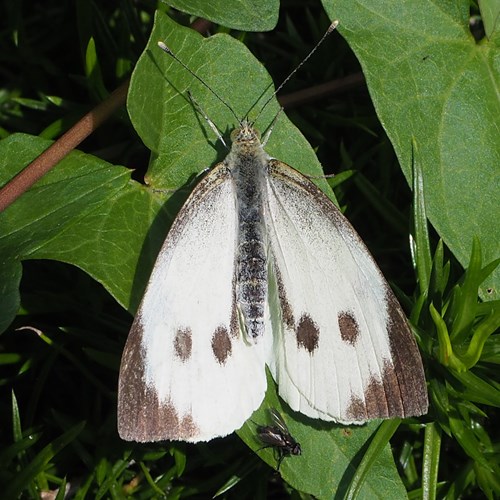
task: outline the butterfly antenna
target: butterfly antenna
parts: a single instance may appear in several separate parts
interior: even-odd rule
[[[309,53],[295,68],[284,80],[272,94],[264,104],[257,115],[257,116],[253,121],[254,124],[267,106],[276,95],[288,82],[295,73],[305,64],[327,37],[331,33],[336,29],[339,23],[339,20],[334,20],[328,28],[322,37],[313,48]]]
[[[241,121],[236,114],[230,105],[219,95],[200,77],[186,65],[183,61],[179,59],[173,51],[163,42],[159,40],[158,45],[161,49],[172,57],[176,61],[211,92],[225,107],[229,109],[232,114],[236,119],[239,124]]]

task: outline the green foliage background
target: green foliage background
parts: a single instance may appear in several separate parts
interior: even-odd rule
[[[498,256],[497,195],[500,163],[498,13],[493,3],[480,4],[487,36],[473,38],[469,25],[471,5],[467,2],[411,1],[334,2],[297,4],[262,2],[208,2],[192,0],[168,3],[184,12],[213,20],[215,36],[205,38],[186,27],[190,18],[165,6],[76,2],[72,7],[50,2],[30,10],[14,4],[3,7],[6,25],[1,57],[7,78],[1,100],[0,184],[5,184],[90,107],[104,98],[133,70],[126,112],[116,115],[67,158],[0,215],[0,313],[1,421],[0,483],[8,486],[4,498],[37,497],[41,491],[69,486],[77,497],[178,497],[211,495],[261,497],[311,494],[321,498],[400,498],[404,496],[452,497],[483,494],[492,499],[499,494],[498,431],[493,424],[500,402],[498,374],[498,269],[492,261]],[[296,126],[306,135],[326,171],[333,170],[336,198],[369,246],[388,278],[396,282],[424,355],[432,406],[427,417],[409,422],[377,422],[351,429],[308,420],[283,408],[271,384],[263,406],[239,432],[241,439],[256,452],[255,423],[266,421],[265,407],[279,408],[305,453],[285,460],[280,471],[283,482],[235,436],[201,445],[136,446],[120,441],[116,433],[116,388],[118,363],[132,316],[137,306],[156,255],[171,222],[198,174],[223,157],[225,152],[185,96],[188,88],[217,126],[227,133],[236,123],[230,112],[156,45],[161,38],[241,115],[256,113],[272,81],[281,82],[320,37],[332,18],[340,20],[339,34],[333,34],[284,90],[291,91],[354,73],[362,68],[370,95],[362,86],[289,112],[278,120],[266,150],[272,155],[317,179],[319,186],[335,199],[313,150]],[[265,131],[279,108],[274,101],[256,124]],[[272,467],[277,463],[271,449],[257,452]],[[413,255],[407,252],[411,226]],[[427,217],[435,230],[428,236]]]

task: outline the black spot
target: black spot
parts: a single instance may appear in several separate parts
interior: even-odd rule
[[[186,361],[190,358],[192,350],[192,334],[191,329],[187,328],[185,329],[179,329],[174,339],[174,347],[175,353],[182,361]]]
[[[232,344],[227,329],[221,326],[216,329],[212,338],[212,350],[216,359],[220,364],[224,364],[229,356],[231,355],[232,348]]]
[[[342,340],[354,346],[355,345],[360,333],[358,324],[355,318],[348,312],[342,311],[338,316],[338,323]]]
[[[319,328],[311,318],[307,314],[303,314],[300,319],[298,325],[296,329],[296,337],[298,346],[306,349],[309,353],[313,353],[318,346],[319,336]]]

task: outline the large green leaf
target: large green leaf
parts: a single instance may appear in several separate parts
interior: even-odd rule
[[[417,144],[418,160],[423,169],[426,206],[430,221],[464,267],[468,262],[473,236],[479,236],[486,263],[499,255],[498,220],[498,189],[500,182],[500,58],[498,30],[491,38],[477,43],[469,30],[469,0],[455,2],[426,0],[399,1],[381,0],[346,2],[335,0],[323,2],[331,18],[340,19],[339,30],[356,54],[362,66],[377,113],[393,145],[405,175],[411,186],[412,158],[412,137]],[[490,287],[489,296],[498,298],[500,274],[499,269],[483,284],[483,292]]]
[[[174,7],[179,10],[214,22],[231,28],[246,31],[267,31],[273,29],[276,25],[278,19],[279,7],[279,0],[234,0],[230,1],[224,0],[165,0],[165,3]]]
[[[272,80],[264,68],[241,43],[229,36],[223,34],[205,38],[192,30],[180,27],[167,16],[157,12],[155,25],[148,44],[136,67],[131,82],[128,100],[128,109],[134,126],[144,142],[154,153],[146,181],[155,188],[168,190],[177,188],[224,157],[227,152],[207,123],[189,100],[186,92],[190,91],[205,113],[224,134],[238,126],[238,121],[246,117],[256,118],[262,105],[272,92]],[[321,167],[311,147],[300,133],[285,116],[281,115],[276,122],[266,149],[270,154],[304,172],[318,177],[322,175]],[[231,106],[236,116],[186,70],[158,47],[157,41],[165,41],[169,48]],[[258,119],[256,125],[262,131],[266,131],[280,108],[274,99]],[[323,181],[320,186],[329,191],[327,183]]]
[[[138,184],[130,180],[130,171],[122,167],[114,166],[95,157],[74,151],[31,189],[0,215],[0,262],[2,266],[2,291],[7,291],[0,301],[2,317],[6,327],[12,320],[19,304],[18,284],[22,259],[52,259],[76,265],[103,284],[121,304],[132,309],[136,307],[144,288],[146,279],[143,272],[136,276],[137,263],[146,262],[145,267],[151,266],[163,238],[158,236],[158,232],[150,229],[160,225],[164,234],[167,222],[160,200]],[[17,133],[0,142],[0,182],[4,183],[50,145],[49,141]]]

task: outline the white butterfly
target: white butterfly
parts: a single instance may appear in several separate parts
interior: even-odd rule
[[[417,416],[426,413],[428,404],[424,373],[418,349],[399,304],[360,237],[332,202],[308,179],[293,168],[267,155],[252,124],[245,121],[232,134],[232,147],[225,160],[214,167],[196,186],[174,221],[158,257],[125,346],[119,376],[118,409],[118,431],[123,439],[143,442],[164,440],[205,441],[228,434],[239,428],[262,403],[266,389],[266,365],[278,385],[279,394],[291,408],[313,418],[349,424],[376,418]]]

